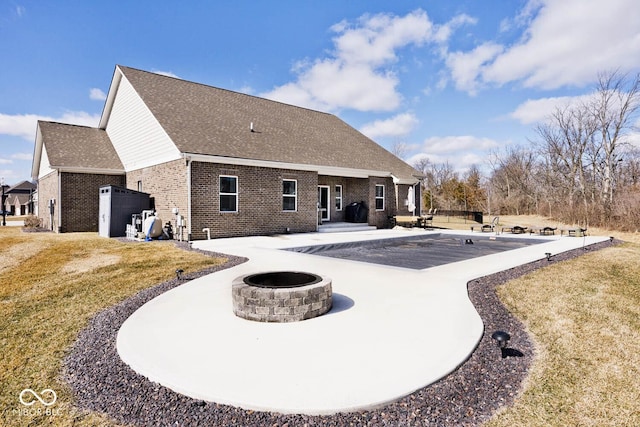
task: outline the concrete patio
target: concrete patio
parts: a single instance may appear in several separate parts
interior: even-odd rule
[[[189,282],[158,297],[138,309],[121,327],[116,344],[121,358],[136,371],[152,380],[190,397],[252,409],[287,413],[326,414],[377,407],[400,398],[445,376],[468,358],[482,335],[483,323],[467,296],[466,284],[469,280],[545,258],[547,253],[555,254],[608,239],[603,237],[526,236],[546,243],[502,253],[421,270],[413,270],[284,251],[280,248],[398,237],[434,233],[421,230],[377,230],[348,233],[314,233],[212,240],[195,242],[193,247],[250,258],[248,262]],[[329,313],[320,317],[296,323],[260,323],[238,318],[232,312],[231,281],[242,274],[276,270],[306,271],[330,276],[333,281],[334,307]],[[439,232],[459,235],[478,236],[467,232]]]

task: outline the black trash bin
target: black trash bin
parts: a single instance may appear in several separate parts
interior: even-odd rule
[[[345,221],[347,222],[351,222],[351,223],[355,222],[357,208],[358,206],[358,202],[353,202],[346,206],[345,211]]]
[[[355,223],[364,223],[368,221],[368,209],[365,203],[363,201],[359,202],[354,202],[346,206],[345,213],[345,221]]]
[[[356,217],[355,222],[358,223],[364,223],[368,222],[368,213],[369,209],[363,201],[362,201],[358,204],[358,208],[356,212]]]

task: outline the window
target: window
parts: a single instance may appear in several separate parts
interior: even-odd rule
[[[282,201],[283,211],[297,211],[297,180],[283,179],[283,199]]]
[[[385,206],[384,200],[385,198],[385,189],[384,185],[377,184],[375,187],[375,206],[376,210],[384,210]]]
[[[342,185],[335,185],[335,207],[337,211],[341,211],[343,209],[342,190]]]
[[[227,176],[221,175],[219,178],[219,200],[220,212],[238,212],[238,180],[237,176]]]
[[[142,185],[142,181],[140,180],[138,181],[137,182],[137,190],[138,192],[142,192],[143,188]]]

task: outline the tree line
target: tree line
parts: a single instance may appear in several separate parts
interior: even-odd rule
[[[478,166],[473,166],[463,174],[458,174],[450,164],[433,164],[427,159],[418,160],[413,166],[425,175],[422,185],[423,207],[460,210],[478,210],[490,215],[503,215],[536,214],[550,217],[562,222],[587,226],[607,226],[632,231],[640,228],[640,141],[631,139],[638,138],[640,119],[640,74],[630,75],[614,71],[599,74],[592,94],[556,107],[546,118],[534,127],[534,136],[524,144],[506,147],[490,154],[483,173]]]

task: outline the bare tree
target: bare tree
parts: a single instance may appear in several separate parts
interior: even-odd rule
[[[465,203],[467,206],[464,210],[480,210],[485,211],[487,207],[486,200],[486,192],[482,185],[483,176],[479,169],[476,165],[472,165],[466,173],[464,177],[465,193]]]
[[[422,157],[413,163],[413,167],[424,175],[425,177],[422,181],[422,189],[421,193],[423,196],[423,206],[428,207],[431,211],[434,207],[433,203],[434,195],[434,184],[435,182],[432,165],[430,161],[427,157]]]
[[[610,217],[614,199],[614,187],[615,169],[621,159],[620,155],[621,147],[625,142],[625,138],[632,129],[632,125],[640,109],[640,72],[632,77],[615,71],[613,72],[601,73],[598,77],[597,90],[592,106],[593,115],[598,127],[599,138],[594,141],[596,145],[593,149],[601,160],[597,165],[602,178],[602,186],[601,191],[606,217]]]
[[[409,151],[409,146],[407,143],[400,141],[394,141],[392,144],[391,148],[391,152],[397,157],[402,159],[406,157],[406,156]]]
[[[571,208],[576,200],[582,200],[586,213],[588,205],[587,193],[589,188],[585,171],[585,165],[590,145],[597,130],[597,124],[593,117],[588,105],[575,104],[556,108],[549,118],[547,122],[537,125],[535,130],[541,139],[542,152],[547,156],[547,164],[558,181],[558,187],[563,189],[567,204]]]
[[[530,150],[520,147],[509,147],[503,152],[493,152],[489,161],[492,171],[490,182],[492,198],[498,206],[500,213],[512,213],[517,215],[525,213],[537,212],[538,208],[539,194],[534,180],[537,161],[535,154]]]

